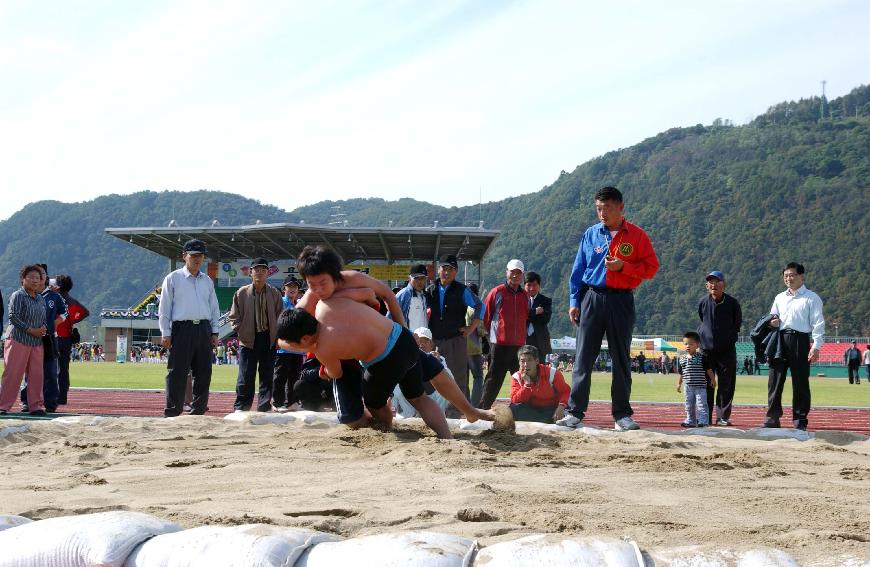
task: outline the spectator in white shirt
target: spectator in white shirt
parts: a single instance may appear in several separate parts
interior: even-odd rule
[[[422,264],[418,264],[411,267],[407,286],[396,293],[396,298],[400,305],[406,322],[409,329],[416,329],[422,327],[428,327],[427,301],[424,292],[428,279],[428,270],[426,266]]]
[[[809,382],[810,364],[818,359],[824,333],[825,325],[822,310],[823,305],[819,296],[804,286],[805,270],[803,265],[791,261],[783,270],[783,279],[788,289],[776,296],[770,312],[774,317],[769,324],[779,329],[783,357],[772,359],[769,364],[768,405],[764,427],[780,427],[780,418],[783,412],[781,398],[787,373],[791,368],[793,394],[793,422],[796,429],[806,430],[811,403]]]

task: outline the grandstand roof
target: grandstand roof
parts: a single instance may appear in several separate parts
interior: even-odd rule
[[[263,256],[272,259],[287,259],[296,258],[304,246],[311,244],[325,244],[339,253],[346,262],[381,260],[390,263],[419,260],[436,260],[442,253],[456,254],[459,260],[481,261],[500,232],[479,227],[356,227],[286,223],[272,223],[237,226],[226,226],[215,224],[210,226],[188,227],[171,226],[165,227],[107,228],[105,233],[169,258],[180,258],[182,242],[194,238],[203,240],[208,248],[208,256],[215,261],[225,261]]]

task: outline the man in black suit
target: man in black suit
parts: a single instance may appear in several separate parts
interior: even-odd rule
[[[541,276],[533,270],[525,273],[525,289],[530,299],[526,345],[531,345],[537,348],[542,362],[546,361],[546,357],[552,352],[549,331],[547,326],[552,314],[552,299],[540,293],[541,285]]]

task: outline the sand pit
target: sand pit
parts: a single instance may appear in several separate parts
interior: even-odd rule
[[[630,538],[651,552],[687,545],[738,550],[765,547],[782,549],[803,564],[838,565],[851,558],[870,562],[870,446],[867,436],[830,432],[781,438],[768,433],[715,429],[716,436],[645,431],[622,433],[598,430],[532,432],[527,424],[517,423],[516,431],[456,430],[457,441],[439,441],[417,420],[400,421],[395,432],[353,431],[331,425],[332,417],[314,415],[281,423],[263,423],[262,416],[244,415],[234,421],[211,417],[151,418],[84,418],[31,422],[0,420],[3,481],[0,490],[0,514],[17,514],[35,519],[108,510],[130,510],[148,513],[186,527],[256,523],[309,528],[346,537],[410,530],[426,530],[467,536],[486,546],[534,533]]]

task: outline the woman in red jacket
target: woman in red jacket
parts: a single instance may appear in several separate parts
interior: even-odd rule
[[[516,421],[526,421],[552,423],[563,417],[570,393],[570,389],[560,371],[549,365],[540,363],[538,351],[535,346],[525,345],[518,350],[519,371],[512,375],[510,397],[511,403],[510,407]]]

